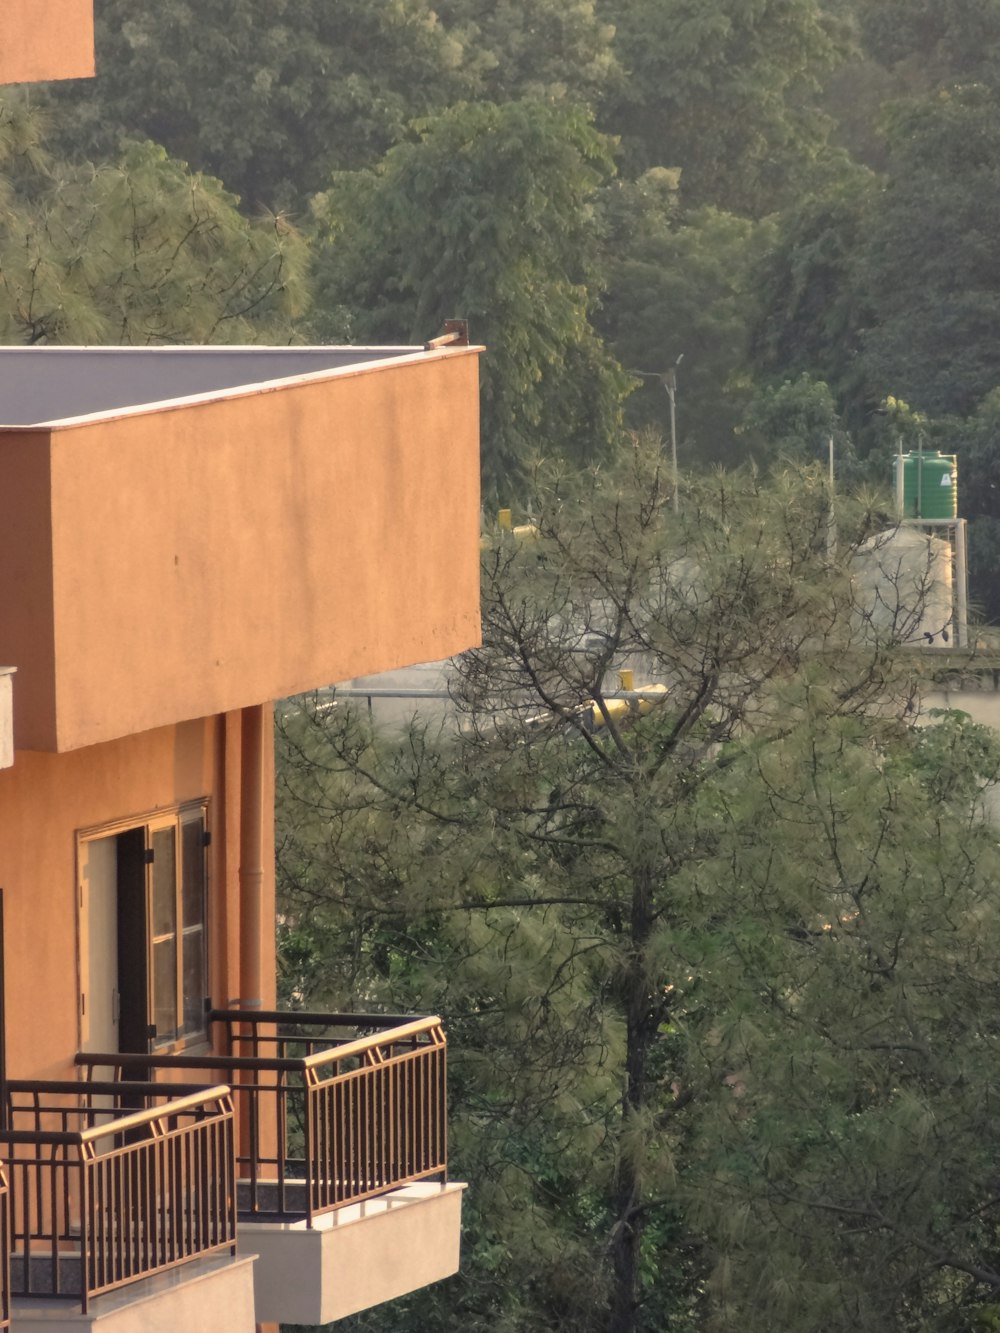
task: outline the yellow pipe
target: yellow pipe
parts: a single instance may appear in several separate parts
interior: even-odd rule
[[[655,698],[644,697],[637,699],[610,698],[604,701],[608,716],[617,721],[634,712],[644,716],[668,694],[668,686],[661,684],[650,684],[638,688],[642,692]],[[594,730],[600,730],[605,724],[605,715],[600,706],[595,702],[589,705]],[[634,691],[632,670],[623,669],[619,673],[622,690]]]

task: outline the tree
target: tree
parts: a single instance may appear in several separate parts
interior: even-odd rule
[[[938,85],[962,82],[984,81],[995,85],[1000,68],[1000,47],[997,40],[1000,4],[993,0],[858,0],[857,7],[863,41],[867,50],[887,68],[894,70],[900,90],[926,91]]]
[[[460,42],[444,32],[427,0],[401,0],[375,5],[356,0],[101,0],[96,5],[97,79],[56,90],[58,100],[72,103],[74,124],[67,144],[88,154],[111,155],[121,135],[149,137],[202,170],[221,178],[248,206],[289,207],[325,186],[332,170],[359,167],[378,159],[402,134],[407,121],[451,101],[465,86],[457,79],[463,56]]]
[[[599,19],[594,0],[478,0],[437,0],[436,11],[447,32],[461,40],[465,53],[466,69],[474,81],[473,90],[478,97],[497,102],[527,98],[566,98],[580,105],[593,106],[615,65],[611,49],[614,28]]]
[[[772,387],[803,373],[827,382],[838,411],[880,485],[887,477],[883,404],[889,395],[909,401],[944,448],[963,448],[961,420],[971,419],[998,383],[989,350],[997,335],[1000,283],[988,222],[998,183],[996,169],[1000,104],[991,88],[976,84],[894,104],[885,117],[888,174],[883,179],[859,169],[839,173],[780,221],[777,242],[756,271],[757,312],[750,331],[751,365],[758,380]],[[965,488],[962,514],[981,518],[974,555],[978,599],[993,612],[990,495],[989,489]],[[977,461],[985,457],[982,444],[975,445]],[[969,439],[979,433],[970,421]]]
[[[993,1016],[1000,975],[996,966],[995,831],[983,819],[983,791],[997,787],[1000,754],[995,733],[954,714],[935,726],[876,738],[871,718],[832,718],[818,699],[778,747],[750,744],[706,785],[702,820],[719,831],[719,854],[698,866],[690,887],[709,903],[704,933],[681,942],[691,1004],[684,1017],[691,1052],[700,1052],[703,1080],[729,1078],[732,1096],[703,1109],[693,1127],[691,1185],[701,1223],[720,1239],[715,1270],[716,1315],[709,1328],[745,1327],[751,1333],[807,1327],[835,1332],[990,1328],[997,1312],[1000,1274],[994,1262],[997,1136],[992,1114],[999,1036]],[[742,938],[721,923],[731,910],[744,918]]]
[[[881,605],[901,595],[895,625],[879,618],[850,571],[874,516],[842,506],[832,566],[828,493],[818,473],[717,478],[686,486],[677,516],[657,452],[638,451],[623,469],[555,479],[535,496],[536,540],[497,535],[484,554],[484,646],[457,664],[460,730],[423,720],[397,738],[374,735],[342,706],[290,710],[283,723],[281,868],[289,988],[306,1004],[376,1002],[442,1011],[451,1030],[456,1167],[477,1181],[471,1272],[429,1309],[370,1317],[365,1328],[426,1327],[448,1316],[470,1329],[568,1327],[611,1333],[706,1328],[877,1330],[954,1327],[946,1321],[995,1299],[991,1215],[996,1147],[987,1091],[997,1072],[995,839],[979,818],[983,787],[998,777],[996,743],[959,720],[919,733],[905,720],[913,699],[908,662],[892,650],[916,609],[902,585],[881,588]],[[617,667],[634,668],[643,699],[615,699]],[[952,991],[948,978],[968,955],[969,972]]]
[[[862,271],[874,317],[863,346],[869,377],[929,414],[968,414],[997,383],[990,347],[1000,333],[1000,268],[992,241],[991,215],[1000,194],[1000,99],[984,86],[967,86],[897,107],[889,128],[890,181],[870,219]]]
[[[615,26],[614,52],[624,74],[607,99],[601,120],[610,132],[621,135],[628,162],[637,170],[659,165],[682,170],[682,194],[687,207],[708,204],[757,217],[771,213],[788,196],[825,140],[828,125],[819,109],[819,78],[847,47],[842,29],[815,0],[765,0],[751,5],[739,0],[604,0],[600,13]]]
[[[829,386],[802,373],[796,380],[786,380],[778,385],[763,385],[757,390],[748,407],[741,429],[749,437],[758,461],[792,460],[802,463],[817,460],[828,463],[832,444],[837,478],[841,485],[858,481],[852,443],[841,425]]]
[[[674,367],[677,376],[676,419],[682,463],[702,467],[715,462],[735,463],[744,455],[735,433],[746,392],[747,329],[753,309],[753,273],[766,253],[772,227],[709,208],[684,213],[678,203],[678,173],[653,168],[636,182],[614,181],[601,193],[607,290],[595,318],[597,327],[618,360],[629,372],[646,372],[627,404],[626,419],[633,428],[654,427],[669,439],[669,400],[659,375]]]
[[[850,429],[860,435],[873,409],[888,390],[870,382],[863,354],[863,336],[874,320],[862,267],[865,243],[879,198],[878,179],[868,170],[850,168],[835,172],[822,186],[780,217],[773,243],[754,272],[748,336],[750,366],[755,377],[766,384],[808,374],[829,384],[838,409]]]
[[[134,343],[287,341],[292,335],[292,321],[306,305],[305,252],[295,230],[280,216],[249,222],[217,181],[194,174],[153,144],[128,144],[114,164],[73,166],[51,159],[42,146],[40,121],[16,100],[0,104],[0,165],[10,176],[0,212],[0,339],[10,342]]]
[[[562,454],[582,460],[608,452],[617,443],[626,378],[604,348],[590,321],[600,283],[593,192],[611,173],[609,146],[584,113],[568,106],[528,102],[503,105],[460,105],[418,126],[419,139],[393,148],[375,171],[338,178],[316,205],[320,241],[317,305],[327,316],[316,325],[321,336],[347,331],[352,340],[421,342],[449,316],[469,318],[473,336],[488,346],[482,370],[483,462],[486,491],[505,499],[522,484],[534,455]]]

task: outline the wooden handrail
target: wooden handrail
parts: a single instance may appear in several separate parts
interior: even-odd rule
[[[447,1045],[442,1019],[435,1014],[402,1020],[385,1015],[304,1014],[275,1011],[215,1010],[211,1020],[228,1025],[229,1050],[249,1050],[251,1054],[80,1053],[76,1063],[92,1071],[104,1065],[122,1074],[134,1069],[147,1078],[156,1070],[210,1071],[229,1080],[242,1128],[237,1162],[246,1184],[241,1211],[255,1216],[304,1217],[308,1226],[320,1214],[390,1192],[411,1181],[447,1177]],[[326,1031],[298,1032],[295,1028],[343,1029],[350,1024],[367,1034],[346,1039]]]
[[[0,1130],[0,1143],[7,1147],[13,1201],[12,1244],[19,1261],[15,1290],[22,1295],[40,1294],[78,1298],[85,1315],[91,1298],[215,1252],[236,1253],[234,1107],[229,1085],[198,1086],[177,1096],[177,1084],[52,1081],[36,1084],[17,1081],[12,1097],[14,1122],[33,1122],[36,1128]],[[96,1106],[86,1099],[113,1092],[121,1099],[159,1100],[138,1110]],[[101,1115],[112,1118],[77,1129],[46,1129],[43,1124]],[[71,1275],[64,1287],[62,1273]]]
[[[35,1084],[25,1079],[8,1083],[8,1090],[14,1092],[39,1091],[79,1095],[84,1091],[89,1095],[154,1095],[171,1099],[163,1104],[109,1119],[101,1124],[82,1129],[52,1130],[39,1129],[29,1130],[0,1129],[0,1143],[19,1145],[38,1143],[81,1147],[111,1135],[124,1133],[163,1118],[183,1114],[213,1101],[223,1103],[230,1099],[230,1085],[176,1085],[136,1082],[104,1081],[88,1083],[49,1080]],[[58,1113],[65,1115],[111,1114],[108,1108],[37,1104],[12,1108],[14,1114],[31,1115]],[[187,1094],[179,1097],[173,1095],[176,1090]]]
[[[193,1094],[177,1099],[172,1099],[164,1106],[136,1112],[117,1118],[102,1125],[79,1131],[81,1145],[88,1145],[111,1134],[120,1134],[171,1117],[184,1114],[212,1102],[219,1102],[225,1110],[230,1105],[230,1087],[223,1083],[205,1089],[202,1093]]]
[[[362,1054],[374,1047],[401,1042],[425,1032],[442,1032],[442,1021],[439,1017],[433,1016],[412,1022],[398,1028],[391,1029],[383,1033],[378,1037],[371,1036],[357,1039],[327,1051],[322,1051],[303,1057],[303,1068],[312,1070],[322,1065],[333,1063]]]
[[[403,1023],[375,1035],[338,1041],[330,1049],[298,1057],[216,1055],[168,1055],[132,1053],[77,1053],[75,1063],[80,1067],[161,1068],[277,1072],[301,1072],[361,1055],[373,1047],[407,1040],[426,1032],[442,1031],[442,1019],[436,1015]],[[253,1014],[256,1023],[269,1023],[274,1020],[266,1014]],[[293,1040],[278,1034],[272,1041]]]

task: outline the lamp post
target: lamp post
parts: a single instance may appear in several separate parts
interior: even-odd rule
[[[662,372],[654,372],[634,371],[630,372],[644,378],[654,378],[661,381],[669,397],[670,411],[671,462],[673,493],[673,507],[676,514],[679,510],[679,478],[677,452],[676,414],[677,369],[685,354],[680,353],[673,366]]]
[[[682,358],[678,357],[678,362],[661,377],[669,397],[670,405],[671,462],[672,468],[673,500],[673,506],[675,514],[679,511],[679,483],[676,430],[676,366]]]

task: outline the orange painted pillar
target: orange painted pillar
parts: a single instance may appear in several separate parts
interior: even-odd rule
[[[240,912],[240,1008],[249,1010],[262,1009],[262,932],[264,869],[263,864],[264,769],[265,704],[242,709],[241,721],[240,861],[239,874]]]

